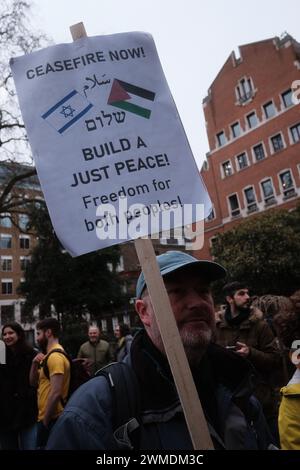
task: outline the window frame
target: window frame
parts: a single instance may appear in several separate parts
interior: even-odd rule
[[[250,164],[247,152],[245,151],[242,152],[235,156],[236,165],[237,171],[241,171],[244,170],[250,166]],[[245,166],[241,168],[239,164],[238,157],[241,157],[243,155],[245,156],[246,164]]]
[[[7,234],[1,233],[0,236],[0,249],[12,249],[12,235],[8,233]],[[8,244],[10,246],[3,246],[2,244],[2,240],[3,240],[6,239],[10,241]]]
[[[242,134],[242,130],[241,125],[239,120],[237,121],[236,121],[230,125],[230,128],[232,139],[236,139],[240,137]],[[237,135],[235,135],[234,127],[236,127],[237,125],[239,130]]]
[[[260,184],[262,200],[264,201],[265,205],[271,205],[276,203],[276,196],[275,189],[272,177],[266,177],[262,179],[259,184]],[[268,181],[270,181],[273,193],[269,196],[265,196],[263,186],[263,184],[267,182]]]
[[[238,193],[233,193],[227,196],[227,197],[229,212],[230,216],[233,218],[239,217],[241,214],[241,207],[238,195]],[[237,208],[232,210],[231,204],[230,202],[230,198],[234,197],[235,195],[237,202]],[[235,212],[237,213],[234,213]]]
[[[290,138],[291,144],[296,144],[300,142],[300,122],[294,125],[289,127],[289,129],[291,140]],[[297,137],[298,137],[295,141],[294,136],[293,129],[296,129],[297,131]]]
[[[231,159],[224,160],[226,161],[221,162],[221,171],[222,179],[224,179],[233,175],[234,173],[233,165],[231,161]],[[226,174],[224,166],[227,163],[229,163],[231,168],[231,172],[230,174]]]
[[[252,146],[252,155],[254,163],[257,163],[263,161],[267,156],[267,154],[265,146],[263,140],[262,142],[258,142],[258,143]],[[264,157],[260,159],[257,159],[254,149],[259,146],[261,146],[263,150],[264,154]]]
[[[291,88],[290,88],[281,93],[281,101],[283,105],[282,109],[286,109],[290,108],[294,104],[292,100],[292,96],[293,92]],[[291,99],[289,104],[286,104],[286,102],[284,96],[285,95],[289,95]]]
[[[1,291],[2,295],[12,295],[13,293],[13,279],[9,278],[9,279],[4,278],[2,279],[1,280]],[[8,292],[5,292],[5,290],[8,290]]]
[[[29,250],[30,248],[30,236],[28,235],[19,235],[19,248],[22,250]],[[24,242],[26,244],[25,242],[28,242],[28,246],[22,246],[22,242]]]
[[[253,129],[257,127],[259,123],[259,120],[257,115],[256,110],[255,110],[251,112],[246,115],[246,121],[248,129]],[[254,115],[256,119],[256,125],[254,126],[250,126],[250,124],[249,117],[251,116]]]
[[[269,101],[263,104],[262,107],[263,109],[263,113],[265,120],[268,120],[276,116],[277,113],[275,105],[273,100],[269,100]],[[271,104],[275,113],[270,116],[268,116],[267,113],[266,107]]]
[[[236,85],[235,88],[235,92],[237,100],[240,105],[244,105],[253,99],[255,93],[253,80],[252,80],[251,76],[243,76],[238,80]],[[247,86],[244,85],[247,84]]]
[[[281,192],[283,195],[284,199],[287,199],[296,195],[297,194],[295,190],[295,182],[291,168],[281,169],[278,173],[279,187],[280,185]],[[286,189],[284,189],[283,182],[281,176],[285,174],[285,173],[289,173],[292,184],[291,186]]]
[[[0,227],[3,228],[8,228],[8,229],[12,228],[13,223],[12,225],[11,213],[3,213],[2,215],[1,213],[0,223]],[[7,225],[2,223],[6,220],[9,220],[9,224]]]
[[[31,259],[31,257],[29,256],[23,255],[19,257],[20,265],[20,270],[23,272],[25,272],[28,264],[30,263]]]
[[[254,185],[249,185],[243,188],[243,193],[244,197],[245,207],[247,207],[247,212],[250,213],[254,212],[258,210],[257,199],[257,197]],[[246,193],[249,189],[252,189],[254,196],[254,201],[252,202],[248,202],[247,198]]]
[[[219,148],[224,146],[227,142],[227,140],[226,135],[224,130],[221,131],[216,134],[217,146]],[[220,140],[222,140],[218,137],[222,136],[220,135],[224,136],[224,143],[221,143]]]
[[[13,256],[0,255],[0,270],[3,272],[12,272],[13,270]],[[4,269],[4,268],[6,264],[5,262],[9,262],[10,260],[10,269]]]
[[[281,151],[285,149],[285,143],[283,135],[283,134],[281,131],[269,137],[269,141],[271,153],[272,155]],[[280,136],[282,143],[282,147],[278,148],[280,149],[275,149],[273,141],[274,138],[278,137],[279,136]]]

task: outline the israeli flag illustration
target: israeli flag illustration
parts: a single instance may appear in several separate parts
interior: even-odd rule
[[[78,121],[90,110],[93,105],[85,98],[76,91],[77,90],[73,90],[56,103],[49,108],[41,117],[52,127],[59,133],[62,134],[72,126]]]

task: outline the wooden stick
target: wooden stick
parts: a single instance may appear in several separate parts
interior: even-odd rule
[[[73,41],[74,41],[83,37],[87,37],[87,35],[83,22],[81,22],[70,26],[70,30],[72,37]]]
[[[208,449],[213,449],[213,445],[198,395],[184,349],[181,340],[175,319],[172,311],[169,299],[160,273],[152,243],[150,239],[139,239],[135,241],[136,251],[142,268],[157,322],[178,393],[182,406],[190,436],[195,450]],[[70,27],[72,37],[74,41],[80,38],[87,36],[83,23],[79,23]]]

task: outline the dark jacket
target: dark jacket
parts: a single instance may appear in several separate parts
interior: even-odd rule
[[[30,348],[26,349],[25,351],[14,354],[7,348],[7,364],[0,364],[0,428],[2,431],[9,430],[20,430],[29,426],[35,422],[37,418],[37,401],[35,388],[31,387],[29,383],[29,376],[32,360],[37,352]]]
[[[277,369],[281,367],[281,360],[280,351],[277,342],[271,329],[263,317],[261,310],[254,308],[249,311],[249,317],[239,324],[235,325],[230,324],[225,320],[226,311],[219,315],[216,323],[217,327],[216,342],[223,347],[235,345],[237,341],[244,343],[250,348],[250,353],[247,358],[254,367],[256,372],[255,379],[255,395],[263,405],[265,414],[269,417],[277,415],[279,401],[272,384],[272,375]]]
[[[200,366],[193,374],[212,437],[216,448],[237,449],[248,449],[267,448],[270,440],[260,406],[255,398],[251,396],[251,367],[247,362],[230,352],[225,351],[216,345],[211,345]],[[181,406],[166,358],[159,353],[149,340],[145,331],[135,336],[131,348],[131,352],[127,359],[136,373],[140,387],[141,407],[141,422],[139,444],[140,450],[161,449],[193,449]],[[111,390],[107,380],[103,376],[92,379],[75,392],[55,426],[49,438],[47,449],[84,449],[111,450],[120,448],[112,430],[112,401]]]
[[[133,338],[131,334],[129,334],[119,339],[115,353],[116,357],[116,361],[121,362],[126,356],[129,353],[131,345]]]

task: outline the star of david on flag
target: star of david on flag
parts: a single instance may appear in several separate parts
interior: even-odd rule
[[[41,117],[52,127],[59,133],[62,134],[72,126],[78,121],[90,110],[93,105],[85,98],[81,95],[75,90],[73,90],[50,107]]]

